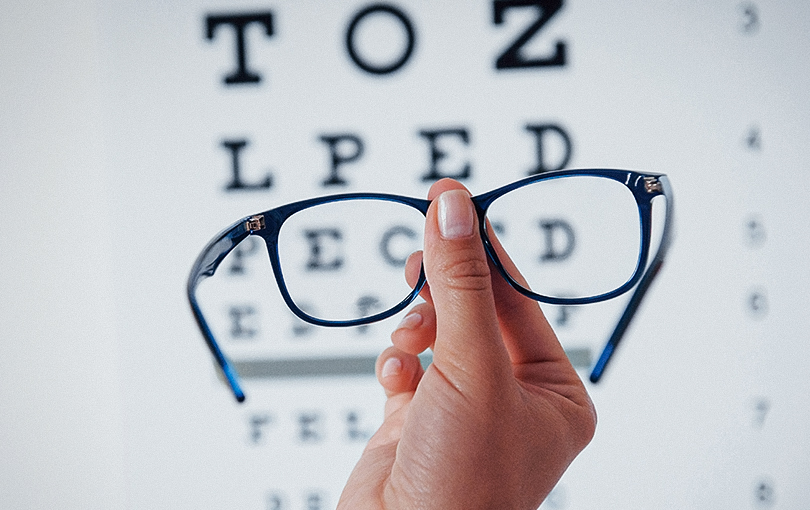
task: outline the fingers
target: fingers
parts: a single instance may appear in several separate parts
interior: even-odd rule
[[[420,293],[428,305],[434,305],[435,288],[439,279],[435,267],[440,275],[455,263],[456,268],[466,265],[467,269],[477,267],[480,276],[489,272],[490,290],[483,289],[480,297],[485,301],[490,299],[486,294],[491,293],[497,320],[490,321],[467,301],[456,301],[454,311],[448,310],[444,329],[459,331],[461,336],[475,331],[476,321],[499,325],[500,337],[512,364],[517,365],[547,362],[559,362],[567,366],[569,373],[575,374],[560,343],[537,302],[520,294],[500,275],[483,250],[477,226],[477,217],[471,218],[476,222],[471,235],[448,239],[442,238],[439,228],[439,197],[446,192],[466,193],[466,189],[460,184],[448,178],[434,183],[427,197],[434,201],[428,214],[426,237],[426,252],[437,249],[436,254],[443,254],[438,259],[435,255],[432,260],[448,262],[447,254],[474,254],[472,261],[468,259],[459,263],[458,259],[443,267],[436,263],[429,269],[429,263],[424,263],[429,280]],[[411,353],[417,353],[429,346],[424,336],[395,333],[392,337],[399,348]],[[501,263],[509,274],[521,283],[525,282],[492,230],[488,229],[488,236]],[[419,277],[424,259],[430,255],[417,251],[406,261],[405,278],[412,287]],[[425,315],[436,321],[433,308],[425,308]],[[460,292],[452,291],[445,295],[453,297],[449,302],[459,296]],[[449,300],[442,298],[442,304],[436,307],[440,310]],[[481,299],[473,298],[474,302],[482,303]],[[483,260],[487,268],[482,270]],[[480,285],[487,286],[479,280]]]
[[[376,365],[377,378],[384,389],[388,398],[385,414],[387,418],[409,401],[424,373],[418,354],[431,347],[435,338],[435,316],[431,305],[423,303],[414,307],[403,319],[392,335],[393,346],[385,350],[378,358]]]
[[[552,328],[537,302],[519,293],[502,276],[498,275],[493,278],[493,291],[495,296],[496,308],[505,344],[513,364],[522,364],[549,361],[569,361]],[[491,229],[488,229],[488,236],[501,264],[508,273],[524,287],[529,287]]]
[[[568,362],[565,352],[537,302],[519,293],[500,275],[490,261],[491,282],[498,320],[506,349],[513,364],[522,364],[547,361],[561,361]],[[496,237],[494,231],[490,228],[487,233],[500,262],[507,272],[520,283],[527,286],[522,276]],[[406,265],[406,278],[411,285],[415,285],[420,273],[423,254],[418,252],[410,257]],[[439,195],[447,191],[464,188],[460,183],[447,179],[436,182],[429,192],[428,198],[435,201]],[[429,303],[433,303],[430,284],[426,284],[420,295]]]
[[[468,192],[461,184],[450,180],[442,180],[435,184],[429,196],[439,193],[428,210],[425,233],[424,267],[436,316],[436,339],[434,351],[434,365],[460,390],[465,383],[482,383],[499,379],[497,373],[508,368],[508,356],[500,335],[488,259],[479,234],[478,219]]]
[[[411,288],[415,287],[421,272],[423,251],[416,251],[410,255],[406,261],[405,272],[406,281]],[[420,296],[428,302],[432,304],[432,297],[430,296],[429,283],[426,282],[420,292]]]
[[[386,349],[377,359],[375,369],[378,380],[389,398],[398,394],[414,392],[424,372],[418,356],[405,352],[393,346]]]
[[[404,317],[391,336],[393,345],[403,352],[414,355],[417,355],[432,347],[435,340],[436,332],[436,324],[435,313],[432,305],[428,303],[423,303],[417,305]]]

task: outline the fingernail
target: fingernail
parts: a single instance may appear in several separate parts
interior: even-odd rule
[[[404,317],[399,324],[396,329],[415,329],[422,324],[423,318],[418,312],[412,312]]]
[[[392,376],[398,375],[402,370],[402,364],[401,360],[395,357],[387,359],[382,368],[381,373],[382,378],[386,378]]]
[[[438,197],[438,224],[441,236],[446,239],[457,239],[473,236],[474,226],[473,206],[467,192],[463,190],[451,190],[443,193]]]

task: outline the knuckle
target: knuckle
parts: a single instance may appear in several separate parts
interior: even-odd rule
[[[583,400],[574,405],[569,414],[568,419],[570,427],[568,432],[574,445],[580,450],[584,449],[592,440],[595,433],[597,422],[596,410],[591,400],[586,394]]]
[[[469,291],[481,291],[489,289],[491,285],[489,265],[486,260],[476,256],[470,256],[447,261],[442,269],[443,277],[447,286],[454,289]]]
[[[595,434],[597,422],[596,410],[592,403],[591,404],[589,399],[588,405],[583,408],[582,415],[578,423],[579,426],[576,429],[577,434],[576,435],[580,445],[583,448],[589,444],[593,438]]]

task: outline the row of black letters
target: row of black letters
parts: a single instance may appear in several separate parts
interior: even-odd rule
[[[294,438],[297,443],[304,444],[320,444],[330,437],[327,431],[327,422],[328,418],[323,411],[317,410],[296,412],[292,417],[294,424]],[[340,417],[340,429],[335,436],[346,442],[364,444],[375,430],[377,425],[371,423],[363,418],[363,412],[355,409],[345,411]],[[248,417],[248,442],[252,445],[261,445],[274,438],[286,443],[286,438],[279,439],[277,435],[278,419],[275,414],[268,412],[253,412]]]
[[[298,497],[291,497],[287,495],[287,491],[273,490],[267,494],[265,508],[267,510],[320,510],[333,507],[336,502],[332,502],[330,507],[326,491],[315,489],[309,489],[301,492]],[[566,489],[564,483],[558,483],[547,497],[542,508],[547,508],[551,510],[561,510],[568,506]]]
[[[309,489],[301,492],[299,496],[288,496],[287,491],[273,490],[266,495],[265,510],[320,510],[333,507],[336,502],[330,502],[326,491],[315,489]],[[547,497],[542,508],[548,508],[552,510],[559,510],[567,507],[567,496],[565,487],[562,483],[558,483]]]
[[[229,321],[228,331],[228,338],[238,341],[251,340],[256,340],[261,338],[259,326],[259,307],[252,304],[242,303],[244,304],[232,304],[226,308]],[[750,291],[745,301],[745,309],[753,319],[762,319],[768,315],[768,299],[764,288],[757,288]],[[579,307],[566,305],[554,306],[555,311],[549,318],[555,327],[564,328],[571,325],[573,312]],[[299,339],[307,336],[314,331],[315,327],[291,315],[290,336]],[[357,300],[356,305],[359,315],[363,316],[368,315],[379,301],[372,296],[362,296]],[[366,334],[368,326],[361,326],[355,329],[359,335]],[[276,329],[273,333],[279,333]]]
[[[325,492],[312,489],[302,493],[301,506],[292,506],[290,499],[281,491],[272,491],[267,495],[265,509],[270,510],[292,510],[297,507],[303,510],[321,510],[327,507],[327,498]],[[768,508],[774,505],[776,498],[776,490],[774,481],[769,477],[761,477],[753,484],[752,495],[754,504],[760,508]],[[565,509],[568,505],[566,490],[563,485],[558,484],[549,495],[544,503],[543,508],[558,509]]]
[[[322,510],[330,507],[327,502],[328,501],[324,491],[313,489],[302,492],[301,502],[301,506],[293,506],[289,498],[283,492],[277,491],[273,491],[268,494],[266,498],[266,502],[265,506],[266,510]]]
[[[287,496],[283,492],[274,491],[268,494],[266,498],[265,510],[291,510],[295,509],[308,510],[322,510],[330,507],[326,503],[327,499],[323,491],[315,490],[312,489],[304,492],[302,497],[301,506],[292,506]]]
[[[418,130],[418,136],[425,141],[427,151],[426,166],[421,176],[421,181],[430,182],[447,177],[462,180],[472,177],[473,165],[464,155],[471,142],[470,128],[462,127]],[[536,159],[534,166],[526,171],[527,176],[565,168],[571,160],[573,149],[572,139],[567,130],[557,123],[525,124],[524,129],[534,141]],[[349,181],[344,172],[347,166],[357,162],[364,156],[366,141],[356,133],[345,132],[318,135],[317,139],[325,145],[328,169],[320,184],[325,187],[346,185]],[[220,144],[228,152],[230,163],[229,180],[224,189],[229,192],[260,191],[273,188],[273,176],[271,172],[265,173],[261,178],[248,180],[244,176],[242,157],[243,151],[249,144],[249,139],[224,139]]]
[[[776,500],[776,487],[773,479],[763,476],[754,482],[752,494],[755,505],[759,508],[768,508],[773,506]],[[756,319],[764,319],[768,314],[769,305],[767,291],[762,287],[754,287],[748,291],[746,302],[746,308],[751,318]],[[748,247],[754,249],[761,247],[766,242],[766,230],[763,220],[757,214],[744,220],[745,232],[744,240]],[[751,399],[751,409],[753,413],[752,426],[757,429],[763,429],[772,406],[771,398],[759,396]],[[740,10],[744,20],[741,26],[743,33],[752,34],[757,32],[760,26],[760,18],[757,6],[749,1],[740,5]],[[750,128],[744,140],[744,145],[749,151],[762,151],[762,136],[759,126],[755,125]]]
[[[353,64],[366,73],[378,76],[388,75],[399,70],[409,62],[416,48],[417,32],[409,15],[398,6],[388,3],[374,3],[366,6],[357,11],[348,22],[345,34],[346,52]],[[557,39],[547,55],[528,57],[525,48],[560,10],[564,0],[492,0],[492,24],[503,25],[506,11],[519,8],[533,8],[537,15],[506,48],[501,49],[495,61],[495,68],[499,70],[508,69],[562,67],[567,63],[567,43]],[[235,54],[235,69],[224,77],[225,86],[255,84],[262,82],[262,74],[250,66],[246,27],[253,24],[260,25],[267,39],[275,35],[275,19],[273,10],[235,12],[205,15],[205,35],[208,40],[214,40],[220,26],[227,26],[233,29]],[[375,16],[386,16],[399,25],[407,41],[398,55],[393,55],[389,62],[376,62],[364,56],[356,35],[361,26]]]
[[[260,340],[264,338],[260,322],[261,308],[255,304],[247,303],[236,304],[232,303],[226,307],[228,316],[227,337],[231,340],[239,342]],[[282,331],[282,327],[276,319],[272,334],[274,338],[292,338],[298,341],[309,336],[317,330],[316,326],[307,323],[290,313],[290,323],[288,332]],[[546,310],[547,316],[556,328],[565,328],[573,325],[575,311],[580,309],[575,305],[557,305]],[[374,297],[363,295],[356,300],[356,307],[359,316],[368,316],[380,301]],[[367,335],[369,324],[352,328],[359,335]],[[308,303],[306,308],[311,312],[318,312]]]
[[[307,261],[302,263],[302,268],[306,271],[339,271],[345,266],[345,256],[343,252],[344,233],[338,228],[325,227],[303,229],[301,233],[308,246]],[[537,221],[538,233],[543,234],[537,238],[543,238],[542,248],[538,249],[536,260],[539,264],[563,262],[571,257],[576,245],[576,236],[574,228],[565,218],[542,218]],[[403,225],[393,225],[382,234],[378,244],[379,255],[385,264],[398,268],[404,267],[408,256],[419,247],[414,246],[414,250],[406,250],[400,253],[390,247],[398,237],[417,241],[417,233],[412,229]],[[235,276],[245,274],[246,270],[245,262],[248,258],[262,254],[261,242],[254,238],[250,238],[238,246],[232,254],[228,274]],[[500,237],[504,235],[505,225],[497,223],[493,227]]]

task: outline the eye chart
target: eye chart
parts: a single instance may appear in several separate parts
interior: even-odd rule
[[[810,7],[799,1],[607,2],[564,0],[253,2],[188,0],[179,3],[112,1],[95,9],[102,92],[96,107],[102,120],[106,202],[115,228],[109,241],[121,393],[125,508],[235,508],[265,510],[333,509],[352,466],[381,420],[384,399],[372,369],[399,317],[359,328],[319,328],[295,319],[278,294],[264,246],[248,238],[199,289],[200,303],[224,349],[243,377],[248,401],[238,405],[218,376],[185,302],[185,280],[195,257],[213,235],[239,218],[297,200],[331,193],[373,191],[424,197],[431,183],[444,176],[461,180],[475,195],[535,173],[566,168],[628,168],[668,174],[675,196],[675,238],[668,257],[601,383],[588,386],[600,415],[596,437],[560,481],[542,509],[627,508],[800,508],[810,500],[810,344],[808,340],[810,213],[806,172],[810,165],[810,35]],[[627,299],[627,295],[603,304],[571,307],[542,306],[576,368],[585,380]],[[375,277],[342,258],[349,252],[339,231],[323,228],[307,238],[301,265],[356,272],[356,279]],[[420,244],[405,233],[381,228],[368,256],[395,263]],[[563,220],[547,224],[537,242],[548,258],[563,257],[577,246]]]

